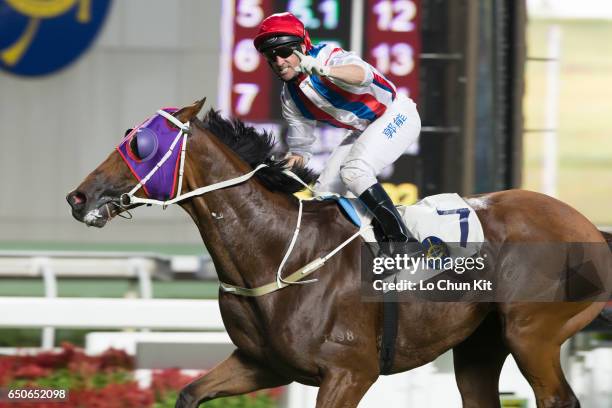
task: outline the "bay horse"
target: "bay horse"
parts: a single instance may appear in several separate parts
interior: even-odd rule
[[[218,299],[223,321],[236,350],[223,362],[179,392],[176,408],[194,408],[215,398],[237,395],[296,382],[319,387],[316,408],[355,407],[380,374],[379,352],[382,329],[382,304],[360,300],[360,251],[363,241],[353,240],[312,275],[319,280],[314,284],[293,285],[261,297],[246,297],[220,290]],[[464,407],[500,407],[498,381],[504,360],[511,353],[534,392],[538,407],[579,407],[578,401],[563,374],[560,363],[560,345],[592,321],[604,309],[604,301],[550,302],[479,302],[400,302],[395,356],[390,373],[399,373],[425,364],[452,348],[455,374]],[[271,136],[257,132],[238,121],[227,120],[211,109],[201,121],[197,116],[204,104],[203,99],[172,114],[180,123],[190,123],[189,146],[184,164],[183,193],[251,172],[259,163],[269,164],[254,177],[241,183],[178,202],[195,223],[215,265],[219,281],[251,289],[275,281],[277,268],[292,236],[299,209],[295,194],[303,186],[283,173],[285,162],[271,159]],[[482,224],[486,239],[491,242],[565,242],[606,243],[602,233],[580,213],[558,200],[534,192],[511,190],[483,195],[471,201]],[[67,196],[74,218],[100,228],[112,217],[135,206],[118,204],[122,195],[132,190],[137,180],[116,150]],[[304,202],[300,236],[286,264],[286,271],[295,270],[328,252],[357,231],[333,202]],[[510,252],[500,253],[495,261],[499,273],[538,274],[543,267],[517,258]],[[314,181],[314,175],[303,169],[294,169],[307,183]],[[597,271],[601,276],[611,276],[611,270]],[[144,197],[142,189],[135,196]]]

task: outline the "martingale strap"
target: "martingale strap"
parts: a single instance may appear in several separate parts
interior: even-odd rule
[[[288,276],[279,280],[254,288],[246,288],[220,282],[220,286],[223,291],[237,295],[252,297],[262,296],[279,290],[296,283],[307,283],[301,281],[310,274],[321,267],[332,257],[347,245],[353,240],[358,237],[366,230],[373,228],[370,226],[361,229],[343,242],[326,256],[315,259]],[[309,282],[315,282],[317,279],[308,281]],[[285,254],[287,258],[289,253]]]
[[[220,282],[221,289],[226,292],[249,297],[256,297],[265,295],[286,287],[293,283],[297,283],[310,274],[324,265],[325,261],[321,258],[318,258],[309,263],[287,277],[283,278],[282,282],[275,281],[259,287],[253,288],[245,288]]]

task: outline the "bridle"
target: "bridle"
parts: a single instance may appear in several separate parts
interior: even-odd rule
[[[121,195],[118,202],[121,206],[126,207],[138,204],[159,205],[165,208],[170,205],[174,204],[192,197],[202,195],[208,192],[220,189],[242,183],[254,176],[256,172],[269,165],[261,163],[252,171],[244,175],[193,190],[185,194],[181,194],[184,174],[184,168],[187,146],[188,137],[191,133],[189,122],[183,123],[174,116],[163,110],[158,110],[157,113],[178,127],[179,130],[168,150],[151,171],[144,177],[128,192]],[[148,198],[136,197],[135,193],[140,190],[172,155],[176,146],[181,139],[183,140],[182,147],[180,154],[177,194],[174,198],[164,201]],[[291,172],[289,172],[298,180],[307,187],[308,187],[298,176]]]

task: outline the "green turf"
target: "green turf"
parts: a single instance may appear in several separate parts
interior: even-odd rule
[[[5,251],[73,251],[96,252],[139,252],[154,253],[164,255],[203,255],[207,253],[203,244],[159,244],[137,243],[123,243],[119,244],[105,243],[90,243],[68,242],[44,241],[20,242],[0,241],[0,250]]]
[[[136,282],[131,282],[127,280],[107,279],[58,279],[58,296],[63,297],[112,297],[119,298],[131,295],[138,296],[138,288]],[[216,299],[218,294],[218,282],[212,282],[185,280],[186,281],[153,282],[153,292],[154,298],[176,298],[199,299]],[[0,296],[44,296],[44,287],[41,279],[0,279]]]
[[[612,101],[610,92],[612,88],[612,53],[607,51],[612,40],[612,21],[584,20],[549,21],[545,20],[531,20],[528,29],[528,54],[533,57],[546,57],[547,28],[552,24],[560,24],[562,33],[560,93],[559,98],[559,153],[558,198],[575,207],[596,224],[612,225],[612,147],[610,131],[612,124]],[[524,102],[525,128],[530,129],[544,128],[544,109],[546,74],[546,64],[539,62],[528,62],[526,71],[527,91]],[[524,140],[523,188],[537,191],[541,189],[542,156],[545,150],[543,143],[544,134],[538,133],[525,133]]]

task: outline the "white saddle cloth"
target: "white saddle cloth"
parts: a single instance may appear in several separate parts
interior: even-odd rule
[[[398,210],[401,215],[407,227],[416,239],[423,242],[432,237],[446,243],[452,243],[449,247],[450,257],[465,257],[474,255],[480,248],[485,239],[481,223],[472,207],[456,193],[447,193],[426,197],[412,206],[398,206]],[[360,201],[352,198],[351,202],[361,218],[362,228],[370,224],[372,217]],[[376,242],[373,230],[369,229],[361,233],[366,242]]]

